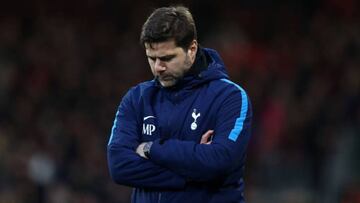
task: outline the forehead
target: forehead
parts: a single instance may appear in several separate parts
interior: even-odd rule
[[[172,54],[177,54],[184,50],[180,47],[176,46],[175,41],[173,40],[168,40],[170,41],[151,43],[145,43],[145,47],[146,53],[148,56],[155,56],[159,57]]]

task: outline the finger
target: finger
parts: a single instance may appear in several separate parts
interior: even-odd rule
[[[214,130],[208,130],[207,132],[202,135],[200,143],[202,144],[206,144],[204,143],[208,142],[209,137],[212,135],[213,131]]]
[[[207,143],[209,139],[214,132],[213,130],[209,130],[204,134],[202,135],[201,139],[200,144],[203,144]]]

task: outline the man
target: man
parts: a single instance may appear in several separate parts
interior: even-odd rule
[[[108,145],[108,163],[113,180],[119,184],[134,187],[132,201],[145,203],[158,202],[244,202],[243,192],[244,188],[243,173],[247,144],[249,140],[252,112],[249,100],[244,90],[239,86],[229,80],[220,57],[215,50],[202,48],[198,45],[195,24],[191,14],[186,7],[161,7],[154,11],[143,25],[140,42],[144,46],[150,67],[155,79],[137,85],[129,90],[122,100],[117,112]]]

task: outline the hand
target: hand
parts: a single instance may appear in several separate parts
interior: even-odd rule
[[[147,158],[144,153],[144,149],[143,151],[144,145],[147,143],[145,142],[142,143],[137,147],[136,152],[138,155],[142,157],[147,159]]]
[[[200,144],[211,144],[212,140],[212,135],[213,137],[214,130],[209,130],[204,134],[202,135],[201,139]]]

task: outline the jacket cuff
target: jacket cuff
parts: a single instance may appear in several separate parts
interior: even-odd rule
[[[157,161],[158,163],[158,159],[161,158],[161,146],[164,144],[162,140],[160,139],[158,139],[153,141],[151,147],[149,151],[149,159],[153,160],[155,164]],[[159,156],[160,154],[160,158]]]

